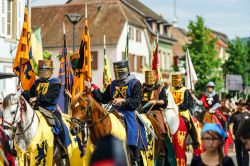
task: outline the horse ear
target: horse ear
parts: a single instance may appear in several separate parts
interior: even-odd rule
[[[21,109],[22,108],[26,108],[26,102],[25,98],[21,95],[19,99],[19,104]],[[25,110],[26,110],[27,109],[25,109]]]

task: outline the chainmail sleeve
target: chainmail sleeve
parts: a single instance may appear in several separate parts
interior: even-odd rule
[[[126,98],[125,100],[126,102],[126,106],[132,108],[134,111],[137,108],[141,105],[142,96],[141,95],[142,93],[141,88],[141,84],[138,80],[137,83],[136,81],[132,88],[132,92],[131,96]]]
[[[168,97],[166,91],[166,86],[164,86],[161,90],[159,96],[159,100],[163,100],[164,102],[164,104],[160,106],[161,108],[165,109],[166,108],[168,104],[168,100],[167,99]]]
[[[183,103],[179,105],[179,109],[181,110],[185,110],[188,109],[192,107],[192,101],[193,103],[192,98],[190,92],[187,90],[185,90],[184,95],[184,99]]]
[[[95,90],[95,88],[92,92],[93,97],[97,102],[101,103],[106,104],[113,99],[112,98],[110,91],[111,91],[111,85],[108,85],[105,91],[106,92],[101,92],[99,89]]]

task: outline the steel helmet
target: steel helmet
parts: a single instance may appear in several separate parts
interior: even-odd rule
[[[209,81],[206,86],[209,87],[215,87],[215,83],[213,81]]]

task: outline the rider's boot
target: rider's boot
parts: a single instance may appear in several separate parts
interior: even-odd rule
[[[190,126],[189,130],[191,138],[192,138],[193,144],[192,145],[194,149],[199,147],[199,144],[198,137],[194,123],[193,123],[191,119],[190,124]]]
[[[139,147],[130,145],[128,147],[131,161],[132,165],[139,165],[141,159],[140,156],[140,151]]]
[[[62,158],[65,159],[69,156],[68,155],[67,148],[61,143],[63,142],[61,142],[59,137],[55,137],[56,144],[57,142],[58,144],[60,149],[61,155]]]

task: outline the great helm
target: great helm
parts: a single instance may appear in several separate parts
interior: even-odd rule
[[[213,87],[214,88],[215,87],[215,83],[213,81],[209,81],[206,86],[209,87]]]
[[[118,80],[122,80],[129,76],[130,75],[130,71],[128,61],[117,61],[119,62],[115,62],[113,63],[114,69],[115,79]]]
[[[176,73],[172,74],[172,86],[174,87],[178,87],[182,86],[182,74],[180,73]]]
[[[38,71],[39,77],[48,79],[49,78],[52,76],[53,72],[53,61],[49,60],[39,60],[38,63]]]
[[[145,84],[148,85],[154,85],[156,81],[156,70],[146,70],[145,73]]]

